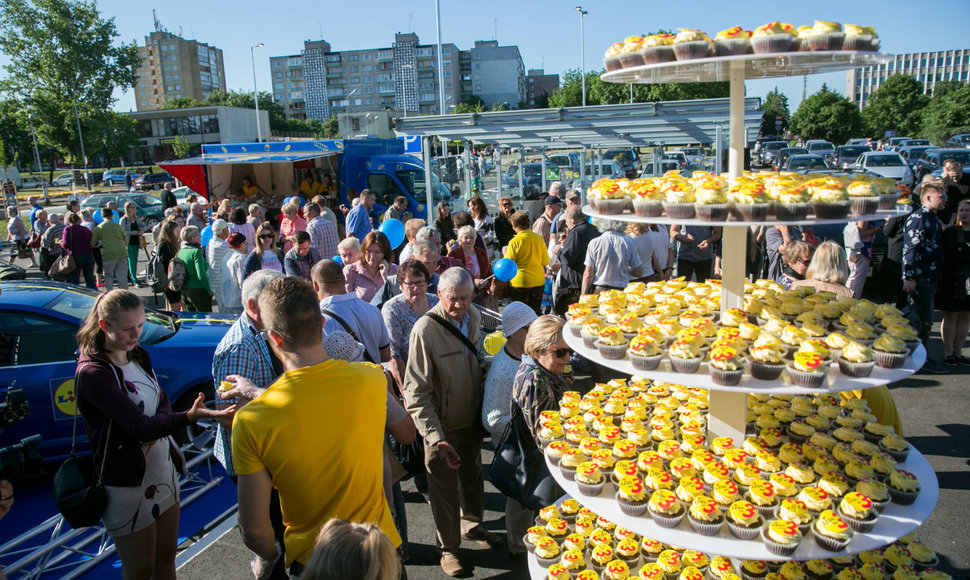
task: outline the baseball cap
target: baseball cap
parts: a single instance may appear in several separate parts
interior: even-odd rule
[[[545,198],[544,203],[546,205],[561,204],[562,200],[561,200],[557,197],[553,195],[549,195]]]
[[[580,196],[578,192],[574,190],[570,190],[566,193],[565,198],[567,200],[580,200]]]
[[[506,306],[502,312],[502,322],[503,334],[507,337],[529,324],[538,318],[535,312],[528,306],[522,302],[514,301]]]

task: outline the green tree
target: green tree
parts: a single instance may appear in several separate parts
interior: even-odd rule
[[[165,109],[175,109],[192,108],[202,106],[204,106],[204,103],[190,97],[176,97],[166,101],[162,108]]]
[[[187,139],[181,135],[177,135],[173,143],[171,148],[176,159],[182,159],[188,157],[190,149],[190,145]]]
[[[715,83],[695,83],[633,84],[633,103],[729,97],[729,83],[717,82]],[[602,82],[600,76],[604,71],[591,71],[586,73],[587,105],[621,104],[630,103],[630,84]],[[580,73],[576,68],[563,73],[560,85],[547,100],[550,108],[582,106],[582,90]]]
[[[783,133],[788,130],[791,115],[787,96],[779,91],[776,86],[772,91],[767,94],[763,100],[762,106],[764,113],[762,119],[760,133],[762,135],[771,135]],[[782,124],[780,132],[776,128],[776,117],[782,115]]]
[[[86,152],[92,157],[99,155],[103,157],[106,165],[113,165],[115,160],[126,157],[130,152],[132,148],[139,144],[139,136],[136,129],[136,121],[128,115],[110,110],[100,112],[91,119],[89,125],[85,129]]]
[[[221,89],[211,93],[203,103],[190,98],[181,97],[172,99],[166,102],[164,108],[169,109],[191,108],[201,106],[228,106],[240,108],[255,109],[253,92],[233,91],[226,91]],[[273,100],[271,93],[260,90],[258,96],[259,110],[268,112],[270,129],[276,131],[286,131],[293,130],[289,124],[283,107]]]
[[[84,131],[86,148],[95,143],[87,134],[100,114],[109,110],[114,101],[112,93],[115,88],[128,89],[134,85],[136,67],[139,61],[135,44],[116,44],[118,35],[113,18],[102,19],[94,2],[79,0],[0,0],[0,49],[10,60],[5,66],[7,76],[2,82],[2,87],[25,103],[28,111],[35,114],[34,126],[39,140],[50,147],[52,154],[60,153],[73,163],[81,159],[81,144],[75,119],[75,105]]]
[[[970,133],[970,85],[947,86],[941,91],[938,84],[930,101],[924,112],[924,121],[921,135],[937,145],[943,146],[947,140],[955,134]]]
[[[34,162],[32,143],[25,110],[21,102],[11,99],[0,100],[0,168],[5,169],[16,164],[31,166]]]
[[[472,95],[456,105],[450,112],[452,114],[478,113],[486,111],[485,103],[481,98],[476,95]]]
[[[923,85],[910,75],[896,74],[887,78],[870,96],[862,112],[864,126],[868,135],[881,138],[888,131],[895,131],[899,135],[917,135],[922,125],[922,113],[929,99],[923,94]]]
[[[862,136],[862,121],[858,107],[839,94],[831,91],[824,83],[819,92],[812,95],[805,99],[791,118],[791,131],[804,139],[824,139],[837,144],[845,143],[850,138]]]

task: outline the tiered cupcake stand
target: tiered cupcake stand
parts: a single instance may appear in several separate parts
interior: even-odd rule
[[[606,82],[651,84],[656,83],[730,81],[730,136],[729,175],[736,178],[742,174],[745,137],[743,113],[744,80],[832,72],[885,62],[891,57],[873,52],[836,51],[832,52],[805,52],[717,57],[640,66],[604,73],[601,78]],[[920,345],[900,369],[876,368],[868,378],[853,378],[841,374],[835,364],[830,370],[826,381],[818,390],[792,385],[784,375],[777,381],[757,380],[746,374],[738,386],[727,387],[712,383],[705,364],[694,374],[681,374],[673,371],[665,359],[655,371],[639,371],[627,360],[607,360],[595,349],[587,348],[581,339],[566,332],[566,340],[570,347],[591,361],[626,374],[674,384],[709,389],[708,440],[722,436],[731,437],[739,446],[746,436],[747,393],[792,394],[835,393],[884,385],[903,379],[918,370],[926,359],[925,350]],[[547,459],[552,474],[566,493],[594,512],[640,535],[682,548],[739,559],[774,560],[784,559],[770,553],[760,539],[749,541],[734,538],[725,526],[718,535],[709,537],[694,533],[686,520],[674,528],[664,528],[654,523],[650,516],[632,517],[622,513],[609,483],[600,497],[583,496],[574,482],[565,479],[558,468]],[[913,505],[891,504],[883,511],[871,533],[857,533],[843,552],[835,553],[823,550],[806,536],[790,559],[805,560],[855,554],[890,544],[920,526],[931,514],[937,502],[939,489],[935,473],[926,459],[912,446],[907,459],[898,467],[917,475],[922,490]],[[602,215],[588,206],[583,209],[588,215],[622,221],[664,224],[723,226],[721,311],[743,306],[747,239],[746,228],[752,225],[812,225],[886,219],[899,214],[892,210],[837,220],[816,220],[811,217],[798,221],[743,222],[734,220],[711,222],[696,219],[646,218],[634,214]],[[545,578],[546,572],[531,553],[529,562],[531,578]]]

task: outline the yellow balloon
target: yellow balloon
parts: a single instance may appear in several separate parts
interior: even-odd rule
[[[484,340],[484,346],[486,351],[491,355],[496,355],[501,349],[507,341],[504,335],[498,330],[487,335]]]

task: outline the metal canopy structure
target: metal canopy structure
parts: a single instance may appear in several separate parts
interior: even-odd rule
[[[538,109],[398,118],[394,126],[397,134],[453,140],[471,141],[477,144],[543,149],[640,147],[656,145],[683,145],[695,143],[714,143],[718,125],[726,129],[729,119],[729,99],[725,98],[549,109]],[[744,98],[744,120],[748,142],[754,141],[760,128],[762,113],[760,98]]]

